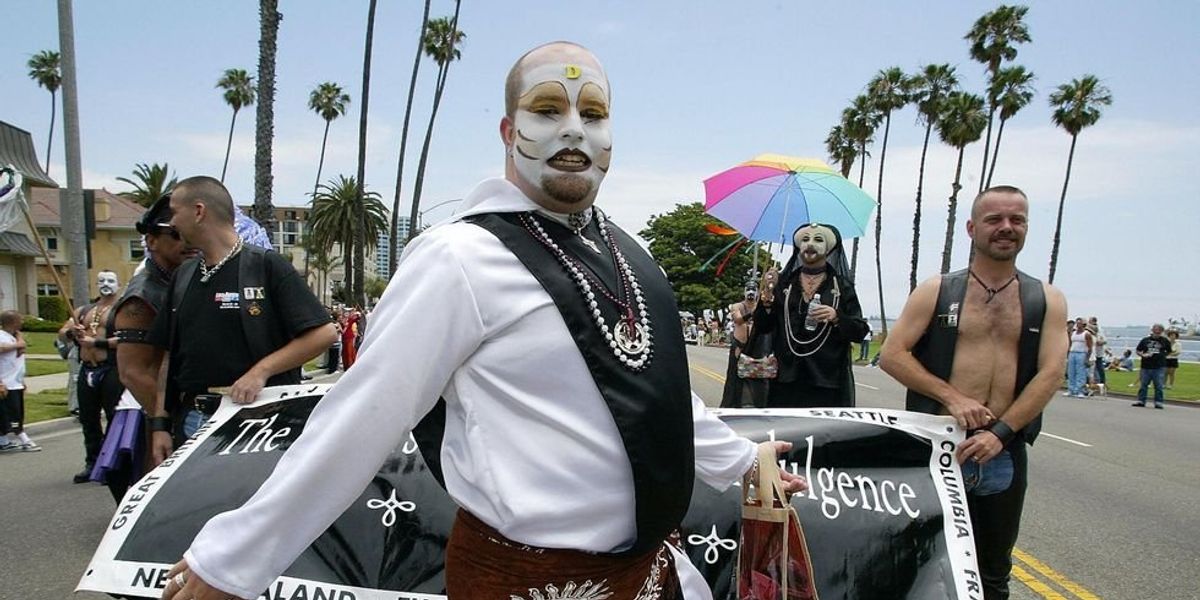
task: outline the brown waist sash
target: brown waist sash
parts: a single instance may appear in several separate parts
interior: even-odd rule
[[[526,600],[560,598],[599,600],[679,600],[677,575],[674,568],[673,556],[665,544],[638,555],[593,553],[575,550],[533,547],[506,539],[497,531],[466,511],[459,510],[447,545],[445,575],[448,599],[453,600]]]

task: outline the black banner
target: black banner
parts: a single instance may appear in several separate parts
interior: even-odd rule
[[[965,494],[953,452],[964,436],[950,418],[878,409],[718,410],[718,414],[740,434],[755,441],[784,440],[793,442],[793,450],[780,460],[782,468],[809,478],[810,490],[792,497],[809,542],[818,589],[822,598],[910,598],[916,600],[981,598]],[[136,484],[122,500],[78,588],[134,597],[159,597],[167,571],[210,517],[243,504],[266,479],[284,451],[304,430],[306,419],[329,386],[270,387],[253,406],[237,406],[226,401],[210,421],[166,461]],[[411,438],[396,449],[358,499],[261,597],[267,600],[306,599],[352,600],[444,598],[443,553],[457,507],[433,478]],[[714,598],[733,600],[740,524],[740,490],[736,485],[721,493],[698,481],[682,531],[683,549],[711,585]],[[305,498],[296,498],[296,519],[303,519]]]

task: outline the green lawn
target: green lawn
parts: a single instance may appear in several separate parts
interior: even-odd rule
[[[31,377],[56,373],[63,373],[69,370],[67,361],[60,359],[26,359],[26,377]]]
[[[27,424],[69,416],[66,397],[67,390],[63,388],[45,390],[40,393],[26,395],[25,400],[25,420]]]
[[[24,336],[27,344],[26,352],[29,354],[57,354],[58,352],[53,343],[56,334],[48,332],[24,332]]]

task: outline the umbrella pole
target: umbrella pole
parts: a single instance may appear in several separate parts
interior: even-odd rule
[[[61,294],[73,319],[76,314],[70,295],[66,294],[66,289],[55,267],[32,218],[30,209],[24,199],[22,193],[16,200],[20,206],[22,213],[34,239],[51,274]]]

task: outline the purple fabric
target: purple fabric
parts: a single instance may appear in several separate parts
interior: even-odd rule
[[[145,449],[144,437],[142,433],[143,422],[142,411],[134,409],[116,410],[113,421],[109,426],[103,445],[91,474],[91,481],[104,482],[108,471],[118,469],[125,460],[132,461],[132,474],[131,481],[137,481],[143,473],[143,460]]]

